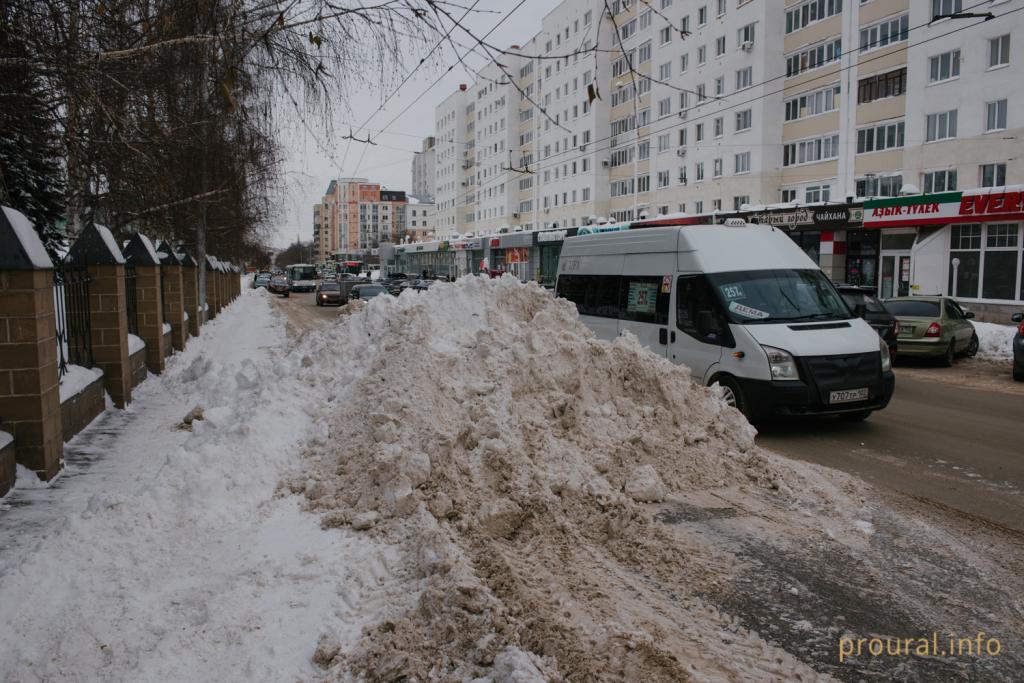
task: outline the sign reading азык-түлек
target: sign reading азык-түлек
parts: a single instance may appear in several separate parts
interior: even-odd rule
[[[943,224],[958,221],[960,213],[961,192],[950,192],[938,194],[891,198],[867,201],[864,205],[863,223],[865,228],[912,226],[935,224]]]

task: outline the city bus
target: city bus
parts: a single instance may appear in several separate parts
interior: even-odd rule
[[[285,273],[289,280],[291,292],[311,292],[316,288],[317,282],[317,275],[315,266],[308,264],[295,264],[285,267]]]

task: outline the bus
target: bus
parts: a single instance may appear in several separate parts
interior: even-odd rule
[[[348,273],[358,275],[363,271],[364,262],[350,260],[346,261],[338,261],[338,268],[339,272]]]
[[[315,266],[308,264],[295,264],[285,267],[285,273],[289,280],[291,292],[311,292],[315,290],[317,283],[317,275]]]

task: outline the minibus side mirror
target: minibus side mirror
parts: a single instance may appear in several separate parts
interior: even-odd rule
[[[866,314],[866,308],[865,304],[861,303],[854,306],[854,315],[860,318],[864,318]]]
[[[964,311],[964,317],[967,319],[971,319],[975,318],[975,315],[973,311]]]
[[[1024,322],[1024,313],[1016,313],[1011,316],[1011,321],[1017,323]]]

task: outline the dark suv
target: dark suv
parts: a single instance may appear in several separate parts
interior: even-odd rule
[[[891,357],[895,357],[897,350],[897,340],[899,332],[899,324],[896,318],[875,295],[873,288],[863,286],[839,284],[836,288],[853,313],[864,320],[877,331],[879,335],[886,343],[889,348]]]

